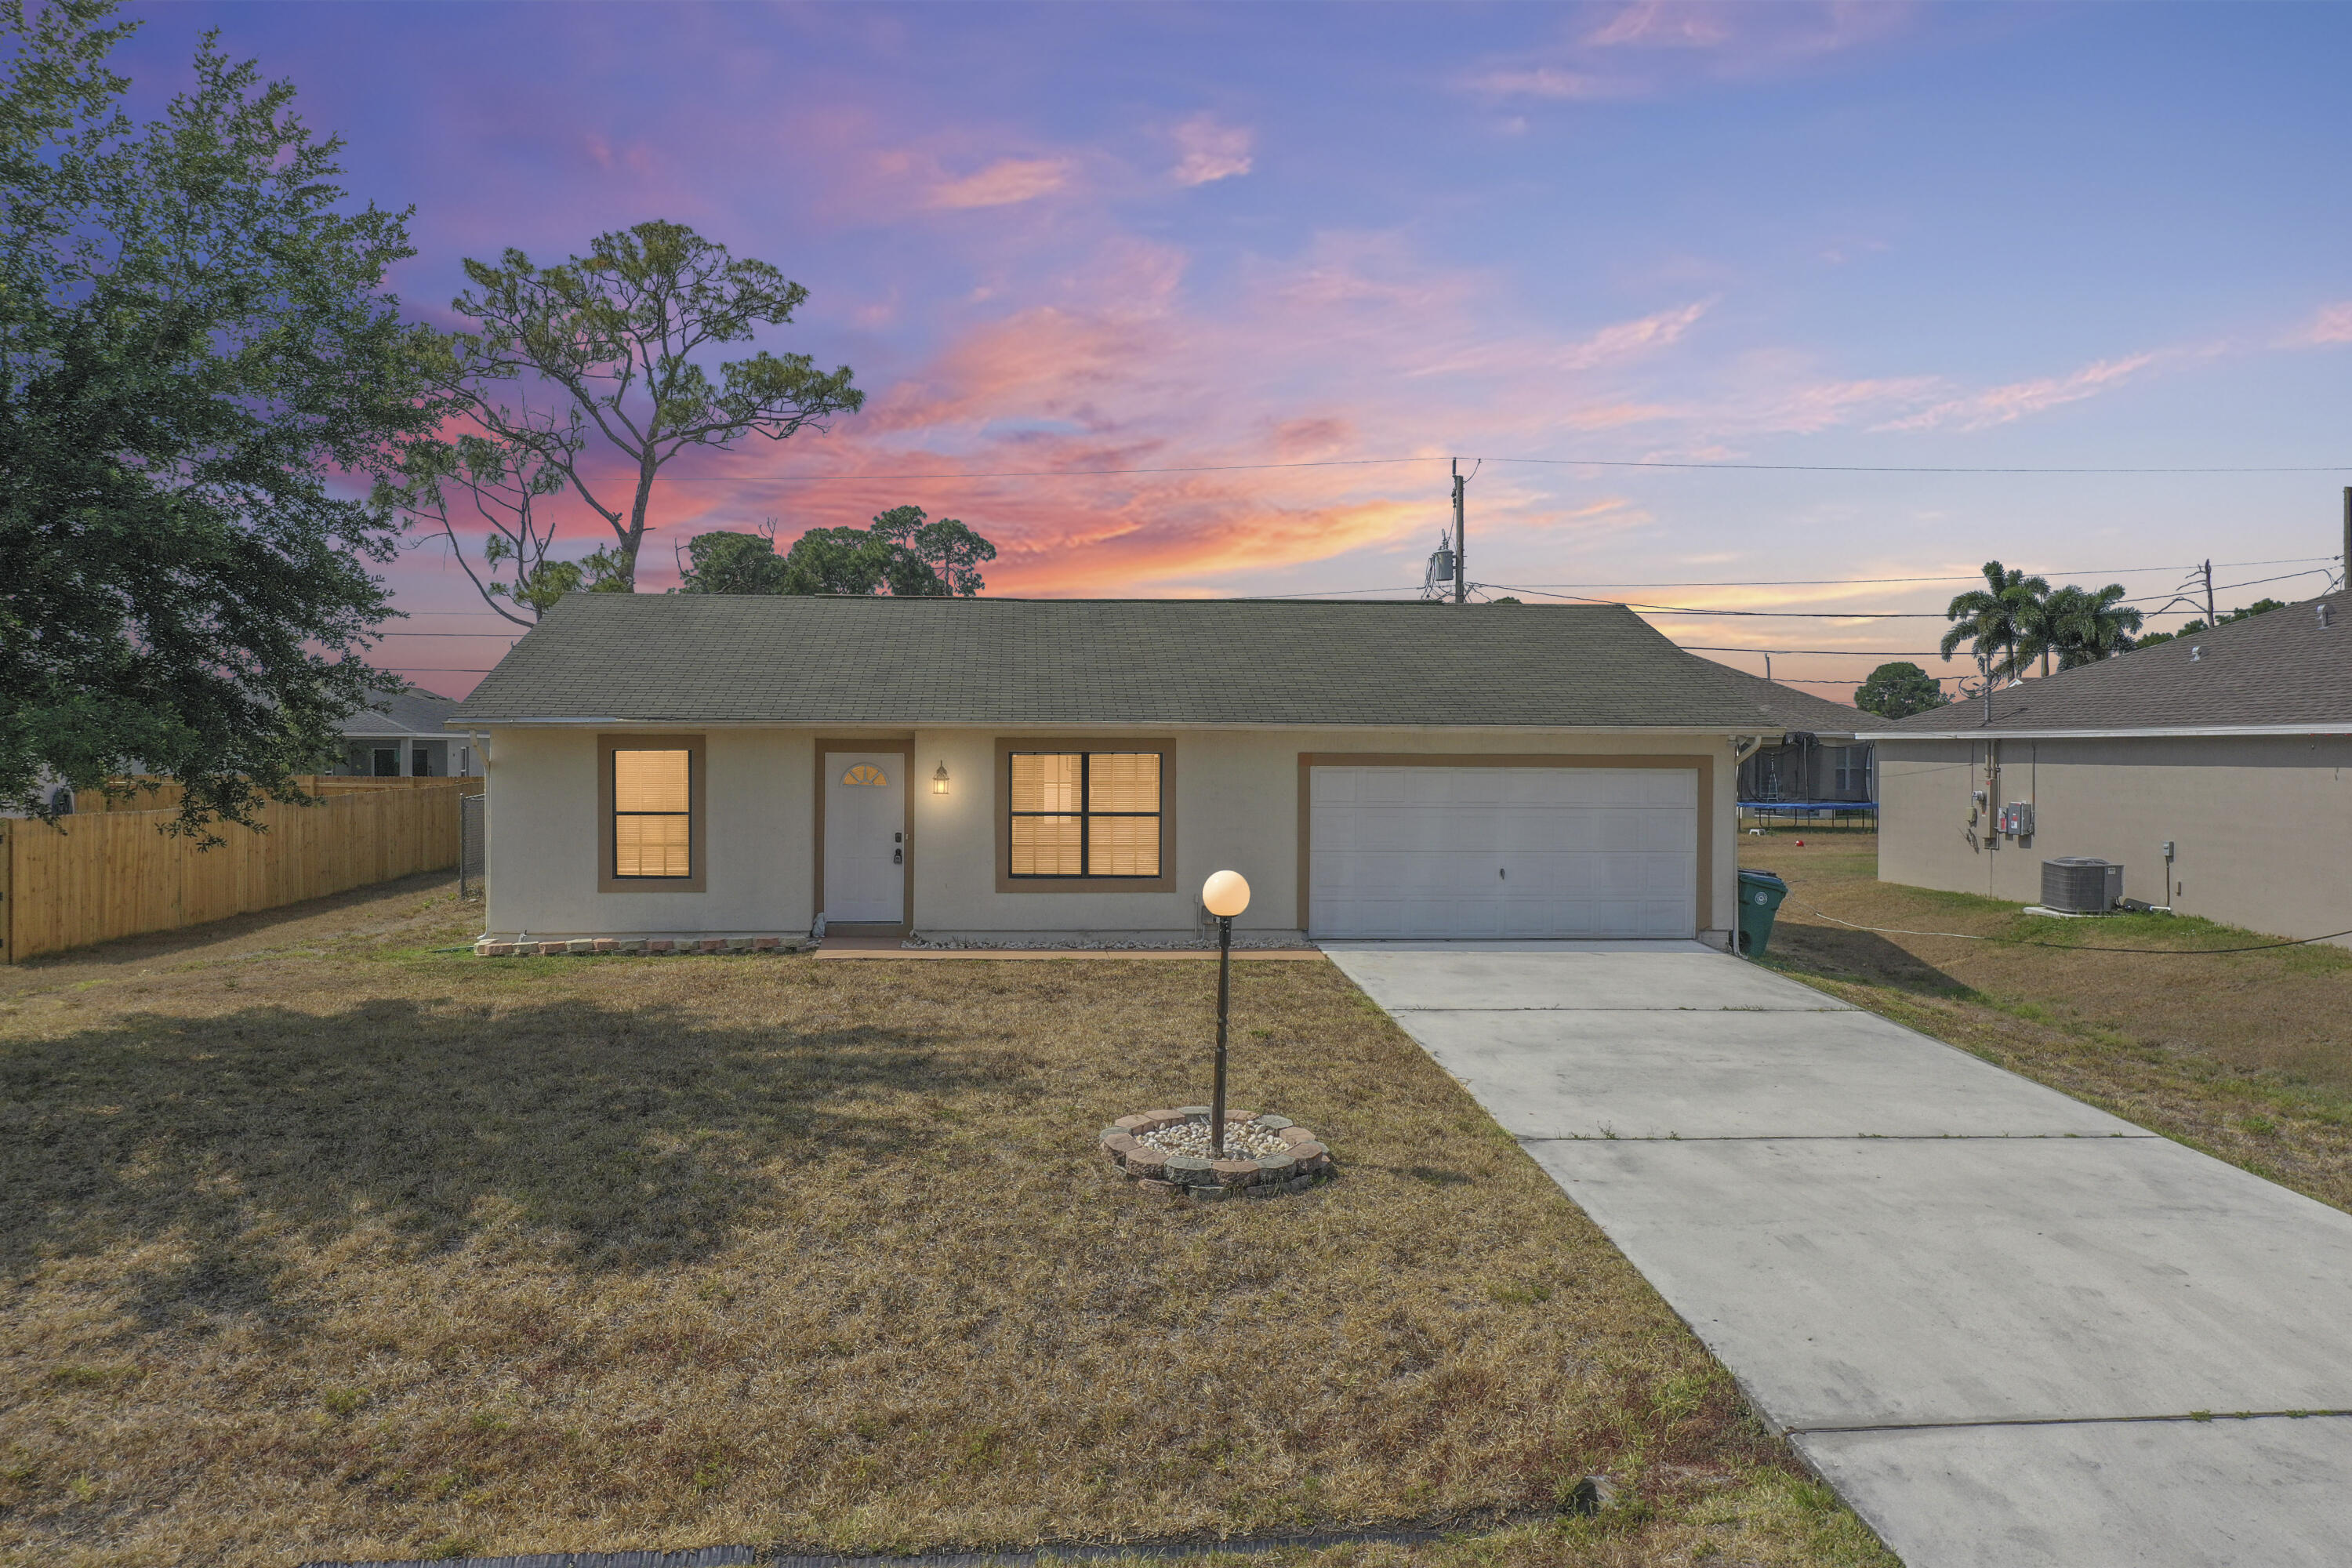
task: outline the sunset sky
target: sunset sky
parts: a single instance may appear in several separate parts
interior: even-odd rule
[[[1448,510],[1447,458],[1469,469],[1471,577],[1534,602],[1546,591],[1707,608],[1933,612],[1966,584],[1801,581],[1965,576],[1988,557],[2161,602],[2192,563],[2212,557],[2227,604],[2318,593],[2340,541],[2352,376],[2352,120],[2342,105],[2352,10],[2337,5],[771,6],[183,5],[152,8],[125,62],[150,106],[181,84],[199,29],[297,84],[307,120],[346,137],[350,190],[414,216],[419,254],[393,281],[420,316],[445,322],[462,259],[516,247],[553,262],[604,230],[663,216],[777,266],[811,290],[803,317],[761,344],[853,366],[868,405],[825,433],[673,465],[641,584],[673,584],[672,544],[707,530],[856,522],[906,500],[964,520],[1000,544],[991,594],[1119,596],[1414,592]],[[406,621],[380,657],[431,689],[461,696],[509,641],[438,547],[424,543],[392,570]],[[1679,642],[1706,648],[1932,651],[1941,618],[1657,617]],[[1876,657],[1780,652],[1772,672],[1843,700]],[[1823,472],[1834,468],[2307,468],[2307,472],[2029,474]],[[984,479],[870,477],[1180,468],[1224,471]],[[1793,465],[1794,468],[1592,467],[1599,462]],[[603,542],[583,521],[566,531],[572,555]],[[1760,674],[1759,653],[1713,655]]]

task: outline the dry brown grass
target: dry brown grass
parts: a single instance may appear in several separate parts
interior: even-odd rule
[[[2325,945],[2193,957],[2195,951],[2275,940],[2200,920],[2147,916],[2085,921],[2024,918],[2015,904],[1877,882],[1874,835],[1808,835],[1801,851],[1790,835],[1743,841],[1744,860],[1779,871],[1792,886],[1773,937],[1768,962],[1835,994],[2326,1202],[2352,1209],[2352,952]],[[1820,918],[1814,909],[1862,925],[2019,936],[2068,943],[2179,949],[2183,957],[2105,953],[1847,931]]]
[[[0,994],[0,1554],[21,1564],[288,1563],[298,1559],[742,1542],[850,1551],[1203,1535],[1547,1512],[1588,1472],[1627,1484],[1621,1506],[1454,1545],[1328,1551],[1327,1563],[1888,1563],[1866,1534],[1748,1414],[1729,1381],[1613,1248],[1463,1093],[1333,969],[1302,963],[1236,965],[1237,1102],[1281,1110],[1330,1135],[1346,1173],[1329,1188],[1270,1204],[1177,1207],[1129,1189],[1092,1152],[1095,1131],[1117,1113],[1200,1096],[1213,972],[1186,963],[706,958],[485,961],[430,951],[469,934],[444,888],[414,885],[13,971]]]

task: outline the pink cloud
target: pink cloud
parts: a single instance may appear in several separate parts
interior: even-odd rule
[[[1716,302],[1709,299],[1603,327],[1582,339],[1564,343],[1534,339],[1517,333],[1465,347],[1416,368],[1412,374],[1421,375],[1487,374],[1547,374],[1596,370],[1631,361],[1679,342]]]
[[[2325,306],[2315,312],[2312,319],[2287,340],[2288,346],[2321,346],[2352,342],[2352,301],[2342,301]]]
[[[1603,20],[1571,30],[1559,44],[1530,58],[1497,61],[1461,77],[1460,86],[1484,97],[1580,101],[1648,97],[1710,83],[1779,75],[1885,38],[1908,24],[1910,7],[1892,0],[1818,0],[1814,3],[1768,5],[1703,0],[1637,0],[1633,5],[1610,7]]]
[[[1253,169],[1254,132],[1246,128],[1223,125],[1209,115],[1202,113],[1179,124],[1172,135],[1181,158],[1171,175],[1180,185],[1193,186],[1246,174]]]
[[[1632,45],[1653,47],[1712,48],[1729,41],[1733,34],[1727,18],[1711,6],[1664,3],[1660,0],[1643,0],[1620,11],[1607,22],[1585,36],[1583,42],[1595,48]]]
[[[2124,384],[2159,358],[2156,353],[2143,353],[2121,359],[2099,361],[2066,375],[2033,378],[1940,401],[1919,412],[1874,426],[1877,430],[1918,430],[1951,426],[1962,430],[1975,430],[2010,423],[2031,414],[2088,398]]]
[[[1648,89],[1645,82],[1549,66],[1497,67],[1465,77],[1463,86],[1475,92],[1496,98],[1526,98],[1582,101],[1618,100],[1641,96]]]
[[[929,192],[930,205],[951,209],[984,208],[1021,204],[1066,188],[1075,169],[1070,161],[1056,157],[1003,158],[970,175],[939,184]]]

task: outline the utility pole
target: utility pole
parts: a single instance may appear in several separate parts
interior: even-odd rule
[[[2209,628],[2218,625],[2218,617],[2215,606],[2212,575],[2212,564],[2209,559],[2202,563],[2201,569],[2204,580],[2207,613],[2206,621]]]
[[[1454,525],[1454,604],[1466,603],[1466,570],[1465,555],[1465,479],[1459,474],[1458,458],[1452,460]],[[2352,497],[2352,490],[2347,490],[2347,497]]]
[[[2344,571],[2339,579],[2339,588],[2352,588],[2352,485],[2344,489],[2344,555],[2342,559]]]

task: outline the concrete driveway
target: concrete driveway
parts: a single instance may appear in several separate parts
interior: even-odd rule
[[[2352,1217],[1697,942],[1328,942],[1330,958],[1472,1092],[1616,1242],[1741,1382],[1754,1401],[1912,1568],[2006,1568],[2352,1563]]]

